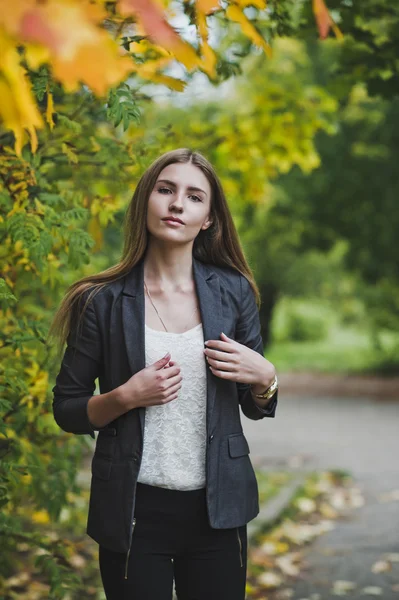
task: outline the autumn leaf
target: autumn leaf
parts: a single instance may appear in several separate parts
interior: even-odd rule
[[[17,51],[13,43],[9,37],[0,30],[0,69],[2,76],[0,79],[0,95],[1,99],[0,108],[0,115],[6,128],[13,130],[15,137],[15,149],[17,154],[20,155],[24,141],[25,129],[29,132],[32,151],[35,152],[37,145],[37,138],[35,129],[43,126],[43,122],[32,95],[25,70],[20,64],[20,59]]]
[[[220,5],[218,0],[197,0],[196,5],[197,11],[199,11],[205,14],[210,14],[219,8],[220,8]]]
[[[173,53],[176,58],[185,65],[189,71],[193,70],[200,62],[200,58],[196,53],[193,47],[182,39],[171,25],[166,20],[162,6],[155,0],[120,0],[119,9],[123,16],[134,15],[139,21],[142,27],[152,41]]]
[[[363,595],[367,595],[378,596],[382,595],[383,591],[383,590],[381,587],[377,586],[367,586],[361,590],[361,592]]]
[[[48,523],[50,520],[49,514],[48,514],[47,510],[43,509],[42,510],[36,511],[32,514],[32,521],[36,523],[42,523],[40,524]]]
[[[131,70],[131,59],[127,56],[122,56],[120,47],[101,26],[106,14],[104,10],[86,1],[79,0],[49,0],[44,3],[38,3],[27,0],[19,0],[14,11],[7,8],[8,17],[3,24],[6,29],[27,45],[30,59],[36,61],[36,67],[50,56],[54,76],[63,83],[69,92],[79,88],[82,82],[87,84],[96,94],[103,95],[109,87],[122,80]],[[46,48],[49,54],[39,50],[40,47]]]
[[[53,129],[54,125],[53,115],[54,113],[54,107],[53,96],[49,89],[48,85],[47,87],[47,102],[46,117],[47,123],[48,123],[51,130]]]
[[[244,8],[250,5],[262,10],[266,8],[267,4],[266,0],[235,0],[235,4],[236,4],[242,8]]]
[[[230,19],[239,23],[244,34],[248,37],[257,45],[263,47],[268,57],[271,58],[272,52],[270,45],[264,39],[251,22],[242,11],[239,6],[235,5],[229,5],[226,10],[226,16]]]
[[[333,583],[333,587],[332,592],[335,595],[346,595],[348,591],[353,591],[356,587],[355,583],[351,581],[341,580],[337,580]]]
[[[321,39],[325,39],[328,35],[330,28],[332,28],[338,39],[343,37],[342,33],[336,25],[333,20],[324,1],[325,0],[313,0],[313,11],[320,36]]]
[[[199,5],[196,12],[196,21],[199,34],[201,39],[201,43],[202,61],[201,68],[213,79],[216,75],[216,66],[217,60],[216,55],[214,51],[211,47],[208,42],[208,28],[206,18],[206,12]]]

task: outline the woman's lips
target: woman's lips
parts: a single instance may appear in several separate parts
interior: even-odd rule
[[[181,222],[168,219],[162,219],[163,222],[173,226],[176,227],[184,225]]]

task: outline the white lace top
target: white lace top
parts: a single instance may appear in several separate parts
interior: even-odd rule
[[[193,328],[181,333],[153,330],[145,324],[145,362],[147,367],[170,351],[172,360],[176,361],[181,368],[182,381],[177,398],[163,405],[146,407],[143,454],[138,481],[146,484],[180,490],[190,490],[205,487],[206,418],[206,360],[203,352],[204,342],[202,322]]]

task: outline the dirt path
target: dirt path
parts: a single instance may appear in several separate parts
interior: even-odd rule
[[[399,378],[387,380],[364,377],[342,377],[305,374],[285,374],[280,377],[281,391],[275,419],[252,421],[243,417],[242,422],[250,447],[253,464],[272,469],[289,468],[294,470],[331,469],[344,469],[352,474],[365,499],[365,505],[355,510],[348,520],[337,523],[334,530],[321,536],[306,552],[307,569],[297,581],[288,585],[292,591],[291,600],[309,599],[322,600],[337,598],[334,588],[337,580],[353,582],[353,589],[347,594],[347,598],[368,598],[373,592],[384,600],[398,599],[399,565],[395,563],[390,571],[376,573],[371,569],[379,561],[383,561],[387,553],[399,555],[398,529],[399,525],[399,392]]]
[[[354,375],[322,374],[310,372],[287,372],[280,374],[279,378],[280,386],[284,393],[296,395],[308,395],[317,396],[324,395],[350,397],[357,397],[366,396],[384,400],[390,398],[395,400],[399,400],[399,377],[385,377],[366,375]]]

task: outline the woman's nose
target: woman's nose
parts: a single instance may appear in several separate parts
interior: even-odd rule
[[[182,194],[178,194],[176,193],[171,203],[171,206],[175,206],[181,208],[183,208],[184,199],[184,195]]]

